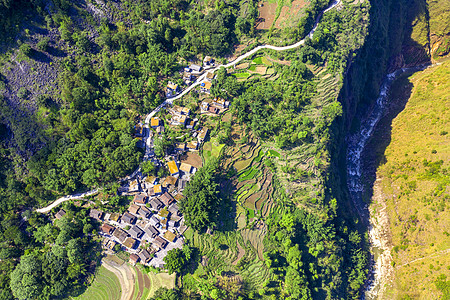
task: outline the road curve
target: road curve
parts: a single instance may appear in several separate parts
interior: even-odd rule
[[[243,60],[251,56],[262,49],[270,49],[276,51],[282,51],[294,49],[304,44],[306,39],[305,38],[294,44],[285,46],[261,45],[238,57],[227,64],[218,66],[213,69],[209,69],[208,72],[214,72],[222,67],[227,68],[231,67]],[[199,76],[195,82],[179,94],[174,97],[168,98],[161,104],[146,116],[144,127],[149,127],[150,119],[163,108],[167,105],[171,105],[175,100],[179,99],[185,95],[195,87],[201,84],[206,79],[206,71],[200,76]],[[42,213],[46,213],[60,204],[66,201],[85,197],[97,193],[97,189],[83,193],[65,196],[58,199],[48,206],[35,211]],[[341,3],[342,0],[336,0],[317,17],[313,29],[309,33],[307,37],[312,38],[314,33],[323,14]],[[133,172],[134,176],[130,176],[132,179],[137,173],[138,169]],[[144,143],[147,147],[147,142],[145,139]]]

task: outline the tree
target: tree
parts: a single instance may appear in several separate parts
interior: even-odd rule
[[[146,161],[142,163],[141,170],[143,174],[148,175],[156,175],[156,168],[155,164],[151,161]]]
[[[154,300],[178,300],[180,299],[180,295],[178,291],[165,288],[166,287],[162,287],[157,290],[152,298],[149,299]]]
[[[21,256],[21,260],[14,271],[11,274],[11,280],[10,285],[12,290],[15,297],[19,299],[33,299],[37,298],[40,294],[42,289],[42,280],[40,280],[41,268],[41,264],[40,260],[36,257],[32,255]]]
[[[38,50],[46,52],[48,50],[49,44],[49,38],[47,37],[43,37],[43,39],[42,37],[38,43],[37,43],[36,47]]]
[[[21,48],[19,48],[23,55],[24,54],[26,56],[30,57],[33,51],[33,50],[29,44],[25,43],[24,43],[19,47]]]
[[[181,249],[176,248],[171,250],[167,253],[167,255],[163,259],[166,264],[165,266],[168,270],[170,274],[175,273],[181,273],[182,270],[187,262],[185,254]]]

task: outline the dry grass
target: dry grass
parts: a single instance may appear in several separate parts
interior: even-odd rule
[[[391,143],[385,150],[386,163],[378,168],[378,176],[382,178],[383,191],[387,198],[394,249],[392,251],[396,268],[395,286],[391,294],[401,297],[408,295],[415,299],[439,299],[439,293],[433,282],[440,273],[450,276],[450,253],[445,250],[450,248],[450,239],[448,235],[450,224],[450,209],[449,205],[450,181],[448,170],[450,163],[450,135],[443,132],[450,129],[450,99],[448,95],[450,88],[450,62],[446,64],[417,73],[410,78],[414,86],[411,96],[404,110],[393,120]],[[434,162],[443,161],[442,165],[433,173],[430,166],[423,161]]]

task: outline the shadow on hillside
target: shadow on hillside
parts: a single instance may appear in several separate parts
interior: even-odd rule
[[[362,157],[362,166],[364,174],[362,180],[365,188],[363,198],[367,201],[371,201],[373,194],[373,190],[376,177],[376,172],[379,167],[380,166],[386,163],[385,151],[391,142],[392,136],[392,122],[404,109],[411,95],[413,85],[408,78],[412,73],[412,72],[403,75],[394,81],[389,91],[388,103],[389,103],[385,110],[385,114],[380,120],[375,129],[371,138],[365,148]]]

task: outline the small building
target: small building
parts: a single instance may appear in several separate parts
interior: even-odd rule
[[[150,121],[150,126],[155,129],[159,126],[163,125],[162,124],[161,120],[158,118],[152,117]]]
[[[119,228],[116,228],[113,233],[113,236],[117,238],[122,244],[128,236],[128,234],[123,230]]]
[[[100,227],[100,230],[102,233],[111,235],[114,232],[115,228],[115,227],[105,223]]]
[[[187,180],[185,179],[181,179],[179,180],[178,181],[178,187],[179,191],[180,191],[184,190],[187,184]]]
[[[143,194],[138,194],[134,196],[133,202],[136,204],[142,204],[140,205],[146,204],[147,200],[147,196]]]
[[[130,224],[134,224],[136,221],[136,217],[127,212],[126,212],[122,215],[121,220],[124,222]]]
[[[186,143],[176,143],[175,146],[175,150],[180,151],[186,151]]]
[[[216,106],[224,109],[229,107],[229,101],[225,101],[224,99],[220,98],[214,98],[214,101],[213,99],[212,104]]]
[[[157,195],[161,193],[162,193],[162,188],[161,184],[157,184],[159,185],[156,185],[153,187],[155,195]]]
[[[176,84],[172,82],[168,82],[166,89],[166,95],[167,97],[171,97],[175,95],[179,90],[179,86]]]
[[[127,237],[125,241],[123,243],[124,246],[130,249],[132,249],[136,246],[137,242],[137,240],[131,237]]]
[[[147,194],[151,197],[155,196],[156,194],[154,190],[154,187],[152,187],[147,190]]]
[[[177,175],[179,174],[179,170],[177,165],[175,161],[172,160],[167,163],[169,169],[169,173],[170,172],[172,176]]]
[[[90,217],[95,219],[99,221],[101,220],[103,216],[103,212],[100,211],[95,209],[91,209],[89,215]]]
[[[212,81],[215,77],[214,73],[212,72],[207,72],[206,77],[206,78],[208,81]]]
[[[160,209],[164,207],[164,205],[161,201],[156,198],[153,198],[149,203],[151,209],[155,211],[159,211]]]
[[[144,206],[141,206],[138,212],[139,215],[144,218],[149,218],[151,215],[152,214],[150,210]]]
[[[176,113],[188,116],[190,115],[190,109],[185,107],[177,106],[179,105],[174,105],[173,109],[174,109]]]
[[[157,181],[157,178],[154,176],[150,176],[152,175],[148,176],[145,178],[145,182],[151,184],[151,185],[155,185]]]
[[[174,197],[176,201],[180,201],[186,198],[185,197],[183,194],[179,193],[174,196]],[[173,205],[174,207],[175,205],[178,210],[178,205],[176,204]]]
[[[152,257],[152,256],[147,250],[143,249],[138,255],[141,261],[141,263],[146,264],[147,264],[151,261]]]
[[[159,235],[159,231],[153,226],[151,225],[149,226],[145,228],[144,227],[144,231],[150,238],[154,238]]]
[[[183,80],[187,81],[191,81],[195,78],[194,77],[190,72],[190,69],[189,71],[185,71],[183,74]]]
[[[167,193],[165,193],[159,197],[160,201],[166,206],[168,206],[174,202],[175,202],[175,200],[172,195],[166,192]]]
[[[198,138],[201,142],[205,140],[209,132],[209,129],[205,127],[203,127],[199,133]]]
[[[197,122],[197,120],[192,120],[190,121],[186,124],[186,128],[190,129],[194,129],[195,126]]]
[[[120,214],[116,213],[111,213],[108,219],[110,221],[119,222],[120,218]]]
[[[140,207],[135,204],[132,204],[128,209],[129,212],[134,214],[138,214],[139,208]]]
[[[177,177],[171,176],[167,176],[163,182],[162,181],[162,185],[165,189],[166,188],[170,186],[175,186],[178,179]]]
[[[190,65],[189,69],[194,72],[200,72],[202,69],[202,67],[198,65],[194,64],[193,64],[191,65]]]
[[[129,259],[130,264],[134,265],[133,266],[137,264],[135,263],[138,263],[140,259],[140,257],[138,255],[134,254],[130,254]]]
[[[202,101],[201,106],[201,110],[204,111],[208,111],[209,105],[209,103],[205,101]]]
[[[168,207],[168,211],[173,215],[171,216],[180,216],[181,213],[180,213],[177,203],[174,203]]]
[[[168,231],[165,232],[164,237],[167,240],[171,242],[174,242],[176,238],[176,234],[168,230]]]
[[[168,228],[169,227],[173,227],[172,228],[177,226],[177,221],[173,220],[169,220],[167,223]]]
[[[61,209],[55,214],[55,218],[59,220],[60,219],[65,215],[66,215],[66,212],[62,209]]]
[[[164,126],[160,126],[156,127],[156,132],[159,134],[161,134],[165,132],[165,130]]]
[[[119,244],[115,241],[113,240],[109,240],[105,243],[105,247],[110,250],[113,251],[115,251],[115,246]]]
[[[161,226],[160,225],[160,222],[158,218],[153,215],[149,220],[149,222],[152,226],[157,227]]]
[[[188,142],[186,145],[187,149],[191,151],[197,151],[198,149],[198,142],[196,141],[191,141],[192,142]]]
[[[205,81],[200,84],[200,88],[201,92],[203,92],[209,94],[210,92],[210,91],[212,84],[210,81]]]
[[[214,66],[214,62],[215,62],[213,58],[209,56],[205,56],[204,60],[203,58],[203,63],[204,67],[207,67]]]
[[[136,225],[135,225],[128,231],[131,236],[136,239],[140,239],[144,234],[144,231]]]
[[[153,246],[157,247],[155,248],[158,249],[163,249],[167,246],[168,242],[164,239],[159,236],[158,236],[154,239],[153,244]]]
[[[211,106],[208,108],[208,112],[214,114],[219,114],[219,109],[217,107]]]
[[[180,170],[186,173],[191,173],[193,167],[190,165],[186,163],[181,163],[180,168]]]

